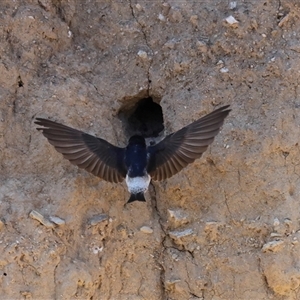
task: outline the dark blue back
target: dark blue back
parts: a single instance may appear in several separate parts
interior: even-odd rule
[[[144,176],[147,164],[147,156],[146,145],[130,143],[127,147],[126,149],[125,156],[125,164],[127,168],[129,177],[133,177]]]

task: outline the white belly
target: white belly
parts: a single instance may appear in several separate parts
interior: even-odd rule
[[[129,192],[133,194],[137,194],[138,193],[147,191],[151,179],[150,175],[147,174],[147,175],[140,177],[134,177],[132,178],[127,175],[126,178],[126,182],[128,189]]]

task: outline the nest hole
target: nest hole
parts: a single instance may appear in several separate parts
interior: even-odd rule
[[[160,106],[159,101],[154,102],[151,96],[146,98],[127,100],[119,112],[119,116],[124,126],[125,135],[128,137],[135,135],[142,135],[145,139],[158,137],[164,130],[164,124],[162,107]]]

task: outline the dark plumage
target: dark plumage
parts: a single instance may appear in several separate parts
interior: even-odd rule
[[[174,175],[203,154],[209,145],[213,142],[214,138],[218,133],[226,117],[230,113],[229,104],[216,110],[183,128],[178,131],[167,136],[162,141],[155,145],[147,147],[144,138],[140,136],[134,136],[130,138],[129,143],[126,148],[117,147],[102,139],[64,125],[42,118],[37,118],[35,122],[38,126],[43,126],[38,128],[48,140],[55,148],[60,153],[73,164],[78,166],[107,181],[118,183],[125,179],[131,196],[128,202],[137,201],[145,201],[144,193],[148,188],[151,178],[154,180],[164,180]]]

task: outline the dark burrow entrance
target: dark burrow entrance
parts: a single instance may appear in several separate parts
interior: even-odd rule
[[[152,97],[148,97],[138,100],[134,99],[125,101],[126,102],[120,110],[118,115],[122,122],[124,127],[123,129],[125,134],[128,138],[134,135],[140,135],[144,137],[149,144],[155,143],[156,138],[162,135],[164,129],[164,125],[163,114],[161,106],[157,103],[153,101]]]

